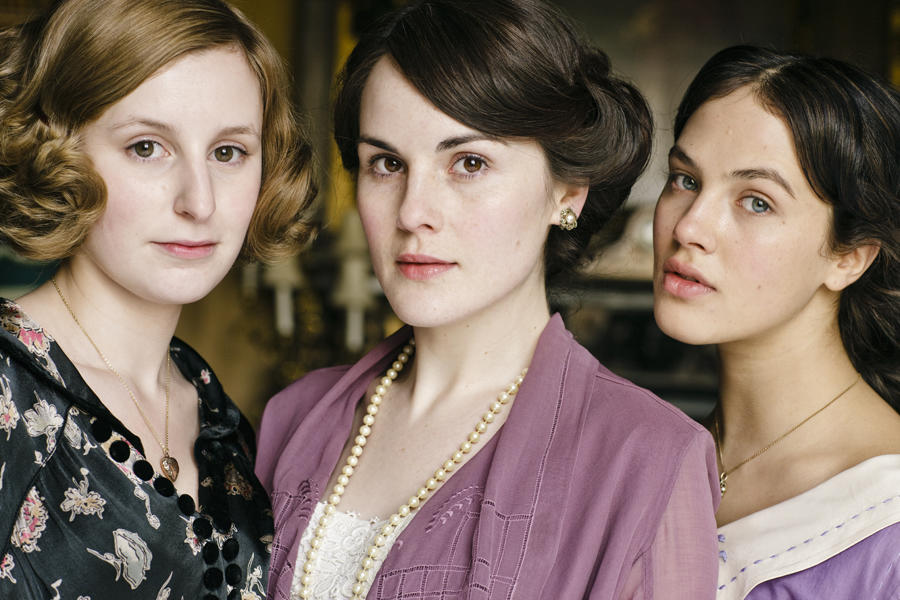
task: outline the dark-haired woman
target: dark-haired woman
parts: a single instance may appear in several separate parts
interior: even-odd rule
[[[391,15],[363,38],[344,67],[335,113],[336,136],[345,166],[356,175],[358,204],[376,274],[394,310],[408,325],[353,365],[314,372],[273,398],[261,425],[257,473],[273,497],[276,526],[269,598],[712,598],[715,578],[714,508],[717,498],[711,436],[674,408],[608,371],[574,340],[547,305],[546,280],[576,265],[591,236],[625,199],[649,152],[651,124],[648,108],[635,88],[610,75],[606,56],[578,41],[567,21],[543,2],[495,0],[475,3],[452,1],[420,2]]]
[[[266,494],[253,472],[253,432],[199,354],[172,336],[183,304],[201,299],[223,278],[242,251],[250,258],[269,260],[293,251],[309,236],[309,146],[290,109],[287,75],[276,52],[255,26],[219,0],[64,0],[39,20],[0,33],[0,241],[33,260],[62,260],[52,279],[16,301],[0,299],[0,598],[21,600],[224,599],[264,599],[273,520]]]
[[[718,345],[721,376],[720,402],[709,423],[717,443],[722,501],[717,515],[720,564],[718,598],[814,600],[825,598],[895,599],[900,597],[900,270],[900,97],[895,89],[845,63],[737,46],[718,53],[701,70],[686,93],[675,120],[676,141],[669,154],[670,177],[657,206],[655,222],[655,313],[662,330],[685,343]]]

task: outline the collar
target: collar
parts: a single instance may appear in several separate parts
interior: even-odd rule
[[[25,313],[15,301],[0,298],[0,346],[36,377],[55,390],[74,406],[106,422],[143,453],[144,449],[140,439],[124,426],[107,408],[83,379],[75,366],[64,353],[51,335]],[[186,378],[194,384],[201,402],[201,439],[221,439],[236,433],[241,415],[228,399],[208,364],[188,344],[174,337],[170,343],[172,362]]]
[[[760,583],[807,569],[827,560],[884,528],[900,521],[900,454],[874,457],[838,474],[815,487],[790,499],[718,528],[719,568],[717,599],[741,599]]]

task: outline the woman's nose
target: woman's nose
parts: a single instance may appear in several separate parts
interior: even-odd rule
[[[180,214],[188,216],[197,221],[205,221],[214,213],[216,208],[214,190],[206,158],[201,159],[185,159],[180,166],[177,196],[175,200],[175,210]]]

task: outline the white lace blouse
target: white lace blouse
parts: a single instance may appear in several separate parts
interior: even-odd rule
[[[354,513],[335,511],[326,528],[322,545],[319,550],[312,573],[311,596],[309,600],[345,600],[354,596],[352,590],[363,559],[376,536],[380,533],[387,521],[376,518],[368,520],[360,518]],[[314,527],[319,521],[326,505],[319,501],[310,520],[311,526],[307,527],[301,538],[291,588],[291,599],[301,599],[303,568],[314,533]],[[363,595],[367,593],[375,576],[390,548],[410,520],[408,516],[389,535],[383,551],[369,572]]]

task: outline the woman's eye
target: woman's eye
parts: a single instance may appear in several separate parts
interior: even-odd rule
[[[771,207],[766,201],[761,198],[752,196],[749,196],[742,199],[741,202],[742,206],[747,210],[756,214],[762,214],[770,211]]]
[[[692,177],[688,175],[675,173],[670,176],[671,180],[676,187],[689,191],[696,191],[699,187],[698,182]]]
[[[485,160],[479,156],[469,155],[459,159],[454,165],[453,170],[458,171],[460,168],[466,174],[474,174],[480,172],[485,168],[486,164]]]
[[[223,163],[229,163],[238,160],[246,154],[242,149],[227,144],[226,146],[221,146],[215,149],[213,154],[216,160]]]
[[[141,140],[128,147],[129,150],[133,151],[135,155],[143,159],[147,159],[151,158],[156,154],[158,150],[162,151],[162,146],[157,142],[150,140]]]
[[[372,168],[376,173],[384,175],[396,173],[402,170],[403,165],[401,161],[392,157],[378,157],[371,162]]]

